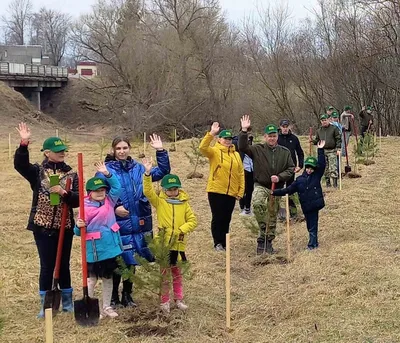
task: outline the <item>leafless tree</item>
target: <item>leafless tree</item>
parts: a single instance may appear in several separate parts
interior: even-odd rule
[[[1,17],[4,27],[6,34],[6,43],[10,44],[25,45],[25,39],[28,33],[28,29],[29,23],[32,13],[32,4],[30,0],[13,0],[9,5],[7,10],[7,14]]]

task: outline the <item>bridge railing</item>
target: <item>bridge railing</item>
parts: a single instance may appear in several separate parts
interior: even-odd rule
[[[43,65],[23,64],[7,62],[0,62],[0,75],[17,75],[49,77],[66,78],[68,77],[68,68],[64,67],[51,66]]]

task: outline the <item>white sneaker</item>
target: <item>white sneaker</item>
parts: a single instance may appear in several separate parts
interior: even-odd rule
[[[111,306],[109,306],[107,307],[102,309],[100,315],[100,319],[107,317],[113,318],[118,317],[118,315]]]
[[[176,304],[177,308],[181,310],[182,311],[186,311],[188,309],[188,305],[184,304],[183,301],[179,300],[176,300]]]
[[[215,247],[215,251],[220,252],[226,251],[225,250],[222,245],[223,244],[217,244]]]
[[[170,303],[168,302],[164,302],[166,303],[162,303],[160,306],[160,308],[164,314],[169,314],[170,312]]]
[[[246,215],[246,211],[244,209],[240,211],[242,212],[239,213],[240,216],[245,216]]]

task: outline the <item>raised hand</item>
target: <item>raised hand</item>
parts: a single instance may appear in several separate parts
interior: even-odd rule
[[[96,161],[95,166],[98,172],[102,173],[103,175],[108,176],[110,173],[107,169],[104,162],[97,162]]]
[[[210,134],[214,136],[215,136],[219,133],[220,129],[220,127],[218,122],[213,122],[213,123],[210,130]]]
[[[320,140],[317,145],[319,149],[320,147],[322,149],[325,145],[325,140]]]
[[[152,134],[154,135],[150,135],[150,144],[152,147],[153,148],[157,150],[163,150],[163,144],[161,138],[161,137],[156,134]]]
[[[251,123],[249,115],[244,115],[241,119],[241,125],[242,131],[247,131],[247,130],[251,125]]]
[[[152,157],[148,158],[144,158],[142,159],[142,163],[145,168],[146,175],[147,174],[149,174],[153,166],[153,161]]]
[[[78,218],[76,222],[76,226],[80,229],[84,227],[86,227],[86,225],[85,221],[79,218]]]
[[[28,142],[31,136],[31,132],[29,127],[28,127],[26,123],[22,122],[21,122],[16,129],[18,132],[22,141]]]

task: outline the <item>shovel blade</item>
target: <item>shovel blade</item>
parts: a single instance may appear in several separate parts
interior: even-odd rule
[[[95,298],[85,297],[81,300],[74,301],[74,313],[75,319],[78,324],[82,326],[94,326],[98,325],[99,321],[100,314],[99,305],[99,301]]]
[[[351,167],[349,166],[345,166],[345,172],[346,174],[350,172],[351,172]]]
[[[57,289],[52,289],[54,290],[46,291],[44,302],[44,306],[43,304],[44,309],[52,308],[53,314],[53,316],[57,314],[59,310],[61,301],[62,294],[61,290]]]

